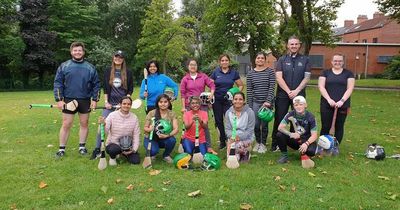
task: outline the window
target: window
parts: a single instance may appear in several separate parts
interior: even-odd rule
[[[363,39],[362,42],[363,43],[367,43],[367,39]]]
[[[310,60],[311,64],[311,67],[314,68],[323,68],[324,66],[324,56],[322,55],[309,55]]]
[[[372,42],[374,43],[378,43],[378,38],[375,37],[375,39],[374,37]]]
[[[388,63],[392,60],[393,56],[378,56],[377,59],[377,63],[387,64]]]

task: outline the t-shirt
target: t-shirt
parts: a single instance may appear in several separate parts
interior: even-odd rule
[[[347,89],[347,85],[349,77],[350,78],[354,78],[354,74],[350,71],[346,69],[344,69],[341,73],[337,75],[333,73],[332,69],[326,69],[328,70],[324,70],[321,74],[321,77],[325,77],[326,79],[325,84],[325,88],[330,97],[336,102],[340,100],[343,96]],[[329,107],[329,104],[325,98],[321,96],[321,106]],[[342,107],[340,108],[346,108],[350,107],[350,98],[348,98],[344,103]]]
[[[185,112],[183,117],[185,123],[191,123],[193,122],[192,126],[188,129],[187,128],[184,134],[184,138],[185,138],[193,142],[195,142],[196,136],[196,124],[193,120],[193,118],[194,114],[192,110],[190,111]],[[199,142],[201,143],[205,143],[206,141],[205,136],[205,132],[203,127],[202,127],[199,122]],[[200,110],[197,113],[199,117],[202,121],[208,121],[208,116],[207,112]]]
[[[304,115],[299,115],[294,109],[286,114],[284,118],[281,122],[282,124],[286,124],[286,125],[290,123],[294,126],[292,121],[288,119],[291,117],[295,117],[294,118],[297,122],[298,123],[297,126],[301,126],[304,128],[305,132],[300,137],[302,141],[305,141],[309,139],[311,135],[311,131],[317,131],[317,126],[316,121],[314,115],[306,110]]]
[[[113,84],[111,87],[111,92],[109,96],[108,97],[108,102],[113,105],[115,105],[119,104],[120,100],[122,97],[127,95],[127,91],[124,89],[123,89],[121,77],[121,73],[120,69],[115,69]]]
[[[210,78],[214,80],[215,88],[215,93],[214,93],[216,100],[223,100],[228,90],[233,87],[234,84],[236,80],[240,79],[239,73],[235,70],[233,69],[229,69],[225,74],[218,66],[212,73],[210,77]]]
[[[271,105],[274,99],[275,81],[275,74],[273,70],[274,69],[267,68],[261,71],[255,71],[254,69],[250,71],[249,72],[247,76],[247,101],[251,108],[252,106],[253,108],[253,102],[260,103],[269,102]]]

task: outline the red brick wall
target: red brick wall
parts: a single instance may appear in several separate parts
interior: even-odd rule
[[[378,43],[400,43],[400,24],[399,24],[395,21],[391,21],[384,26],[384,27],[367,30],[348,34],[344,34],[342,37],[343,42],[348,43],[353,43],[357,41],[358,43],[362,43],[363,39],[367,39],[368,44],[373,42],[373,38],[378,38]]]
[[[380,74],[383,72],[384,68],[387,64],[382,64],[377,62],[378,56],[392,56],[400,54],[400,45],[394,46],[382,46],[368,45],[368,54],[367,51],[367,46],[359,45],[339,45],[332,49],[320,44],[313,44],[312,49],[311,47],[310,55],[324,55],[324,65],[323,69],[331,68],[331,59],[334,53],[342,53],[345,57],[345,68],[350,70],[356,74],[362,74],[363,78],[365,75],[365,71],[367,71],[367,75],[370,76]],[[314,78],[319,75],[322,69],[320,68],[312,68],[312,74]],[[355,58],[358,53],[359,58],[357,61]],[[368,64],[366,69],[366,63]]]

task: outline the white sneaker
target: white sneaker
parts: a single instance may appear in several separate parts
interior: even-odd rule
[[[257,152],[260,153],[266,153],[267,149],[265,145],[264,144],[260,144],[259,148]]]
[[[112,166],[116,166],[117,164],[116,159],[114,159],[110,158],[109,161],[109,165]]]
[[[253,152],[258,152],[260,144],[256,142],[253,148]]]
[[[174,163],[173,162],[173,159],[169,156],[167,156],[163,158],[164,161],[170,164]]]

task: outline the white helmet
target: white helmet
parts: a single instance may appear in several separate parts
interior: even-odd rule
[[[322,147],[324,149],[331,149],[334,145],[334,138],[330,135],[321,135],[318,139],[318,146]]]

